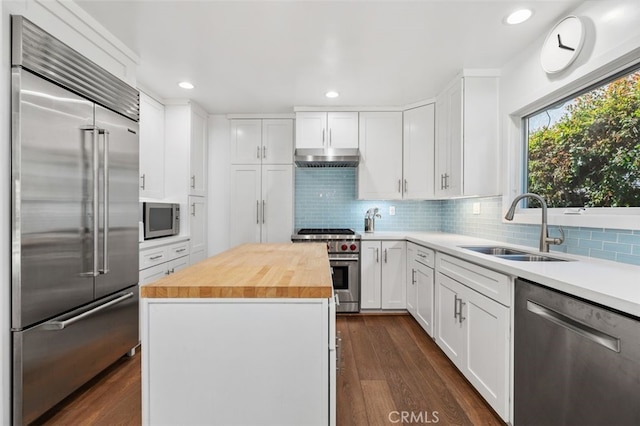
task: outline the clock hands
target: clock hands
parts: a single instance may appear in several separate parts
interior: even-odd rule
[[[571,51],[575,51],[575,48],[570,47],[565,45],[562,43],[560,34],[557,34],[558,44],[558,46],[559,48]]]

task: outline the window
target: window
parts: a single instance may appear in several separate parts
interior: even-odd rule
[[[628,70],[598,85],[524,118],[526,148],[525,175],[526,191],[540,194],[547,202],[549,207],[640,207],[640,69],[636,67],[633,71]],[[532,202],[526,207],[540,207]]]

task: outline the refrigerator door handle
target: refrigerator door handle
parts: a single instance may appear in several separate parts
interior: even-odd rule
[[[98,255],[99,243],[98,239],[99,235],[99,198],[98,200],[99,192],[99,161],[98,138],[99,129],[95,126],[84,126],[80,129],[85,132],[92,132],[92,186],[91,190],[92,198],[92,213],[93,240],[92,249],[93,253],[92,260],[92,270],[82,274],[85,276],[91,276],[95,277],[99,275]]]
[[[129,292],[117,298],[96,307],[71,318],[61,321],[49,321],[42,324],[41,328],[44,330],[61,330],[75,323],[93,315],[107,308],[117,304],[134,296],[134,292]]]
[[[103,210],[104,208],[103,217],[103,268],[99,270],[99,274],[105,274],[109,272],[108,259],[108,246],[109,224],[109,131],[100,128],[99,132],[103,137],[104,144],[103,151]]]

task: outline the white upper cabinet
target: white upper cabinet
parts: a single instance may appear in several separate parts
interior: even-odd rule
[[[436,99],[436,134],[435,151],[436,155],[435,174],[435,195],[440,198],[481,195],[496,195],[500,194],[498,177],[499,169],[499,154],[498,135],[499,127],[498,104],[498,76],[464,76],[452,82]]]
[[[262,124],[260,119],[234,119],[230,121],[230,150],[231,164],[261,164],[262,132]]]
[[[359,116],[359,138],[360,160],[358,171],[358,199],[396,200],[402,199],[402,159],[402,135],[403,125],[402,112],[361,112]]]
[[[165,131],[166,151],[167,155],[165,159],[165,197],[186,201],[185,196],[191,195],[200,196],[206,196],[207,160],[207,113],[194,103],[190,102],[185,105],[165,105]]]
[[[293,141],[294,134],[293,129],[293,120],[289,119],[264,119],[262,122],[262,163],[267,164],[292,164],[294,144]]]
[[[230,124],[230,148],[231,164],[293,164],[293,121],[289,119],[231,119]]]
[[[422,200],[434,197],[434,154],[435,132],[435,104],[429,104],[420,107],[405,111],[403,117],[404,132],[403,139],[403,182],[402,195],[403,199]]]
[[[161,199],[164,197],[164,179],[165,135],[164,127],[165,123],[165,112],[164,105],[156,101],[144,93],[140,91],[140,139],[139,137],[140,149],[139,163],[140,171],[140,190],[139,194],[140,198]]]
[[[344,148],[358,148],[358,112],[296,112],[296,148],[312,148],[321,149]]]

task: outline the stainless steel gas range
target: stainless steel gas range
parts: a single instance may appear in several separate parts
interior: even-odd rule
[[[331,229],[303,228],[296,231],[292,236],[292,242],[296,243],[313,242],[319,242],[326,243],[330,265],[332,270],[333,284],[334,290],[337,294],[340,303],[336,310],[340,312],[356,313],[360,311],[360,243],[361,235],[350,229]]]

